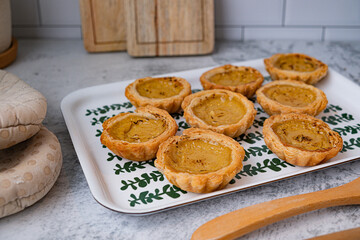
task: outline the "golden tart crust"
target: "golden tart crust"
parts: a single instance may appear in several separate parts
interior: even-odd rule
[[[273,115],[264,122],[263,130],[264,140],[268,148],[280,158],[292,164],[300,166],[313,166],[325,162],[338,154],[338,152],[342,149],[343,143],[342,139],[338,133],[332,130],[327,124],[320,120],[306,114],[300,114],[288,113],[290,114]]]
[[[226,90],[216,89],[214,90],[205,90],[190,95],[185,98],[182,104],[182,107],[184,111],[184,117],[189,124],[194,127],[211,130],[215,132],[224,134],[231,137],[237,137],[246,131],[252,124],[256,115],[256,111],[254,108],[254,104],[241,94]]]
[[[171,183],[184,190],[197,193],[205,193],[210,192],[224,188],[229,182],[242,168],[242,163],[245,153],[243,147],[233,139],[224,135],[207,130],[195,128],[185,129],[182,136],[173,136],[160,145],[155,165],[166,177]]]
[[[328,102],[325,93],[321,90],[311,85],[305,84],[305,83],[293,80],[281,80],[275,81],[266,84],[256,91],[257,101],[268,114],[271,115],[286,113],[304,113],[310,115],[315,116],[324,110]]]
[[[164,110],[151,106],[137,108],[135,113],[121,113],[113,117],[106,120],[103,124],[103,132],[100,137],[101,143],[108,147],[114,153],[119,156],[130,160],[139,161],[149,160],[155,158],[159,145],[168,138],[176,134],[178,127],[174,119]]]
[[[135,107],[147,106],[150,105],[158,108],[163,109],[170,113],[173,113],[179,111],[181,104],[183,100],[187,95],[191,94],[191,86],[185,79],[178,77],[162,77],[158,78],[146,77],[147,78],[138,79],[133,82],[126,87],[125,91],[125,95]]]
[[[324,78],[327,74],[328,66],[322,62],[314,58],[304,54],[296,53],[289,53],[287,54],[275,54],[269,58],[265,59],[264,60],[265,67],[268,72],[273,80],[290,79],[304,82],[308,84],[314,84]]]
[[[223,89],[232,91],[240,93],[245,96],[249,98],[253,96],[255,92],[262,84],[264,79],[262,74],[257,70],[253,68],[249,67],[241,66],[236,66],[228,64],[226,65],[214,68],[202,74],[200,78],[200,82],[205,90],[216,89]]]

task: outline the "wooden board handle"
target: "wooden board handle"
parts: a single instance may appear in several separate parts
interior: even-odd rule
[[[292,196],[274,200],[254,205],[228,213],[213,219],[199,227],[192,235],[192,240],[209,239],[234,239],[257,229],[286,218],[307,212],[322,208],[341,205],[345,205],[360,204],[360,178],[341,186],[325,190],[299,195]]]
[[[312,238],[306,240],[345,240],[343,239],[350,240],[359,240],[360,236],[360,227],[358,228],[350,229],[333,233],[328,234]]]

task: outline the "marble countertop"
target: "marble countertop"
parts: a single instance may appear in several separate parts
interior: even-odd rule
[[[97,203],[92,196],[77,157],[60,109],[60,102],[66,95],[75,90],[90,86],[160,74],[211,66],[234,62],[267,57],[277,52],[299,52],[315,56],[346,77],[360,85],[360,42],[343,43],[345,42],[275,41],[217,42],[213,54],[204,56],[144,58],[132,58],[125,52],[89,54],[85,51],[81,40],[26,40],[20,39],[17,60],[5,70],[13,73],[44,94],[48,101],[48,110],[44,125],[56,134],[62,146],[63,166],[59,177],[54,186],[44,198],[32,206],[16,214],[0,219],[0,239],[156,239],[190,239],[194,230],[210,219],[237,209],[273,199],[335,187],[360,177],[360,160],[299,176],[258,187],[147,216],[131,216],[111,211]],[[318,210],[281,221],[247,234],[241,239],[303,239],[360,226],[360,208],[356,206],[342,206]]]

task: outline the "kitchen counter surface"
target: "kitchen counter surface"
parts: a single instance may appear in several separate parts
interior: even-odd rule
[[[63,166],[59,177],[54,186],[44,198],[32,206],[19,213],[0,219],[0,239],[158,239],[190,239],[194,230],[207,221],[225,213],[254,204],[278,198],[320,190],[338,186],[360,177],[360,160],[311,173],[186,206],[152,215],[137,217],[114,212],[98,204],[92,196],[77,157],[60,109],[60,102],[68,94],[75,90],[95,85],[167,73],[266,57],[279,52],[299,52],[311,55],[323,61],[336,71],[360,85],[360,42],[343,42],[275,41],[217,42],[213,54],[204,56],[147,58],[132,58],[125,52],[89,54],[85,51],[81,40],[20,40],[17,60],[5,70],[13,73],[44,94],[48,101],[48,110],[44,125],[56,134],[62,146]],[[360,206],[342,206],[323,209],[290,218],[255,231],[243,237],[242,239],[304,239],[337,231],[360,227]]]

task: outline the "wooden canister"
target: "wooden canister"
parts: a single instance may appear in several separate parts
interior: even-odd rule
[[[12,38],[11,37],[12,33],[11,28],[11,15],[10,4],[10,0],[0,0],[0,53],[1,53],[9,49],[11,42]]]

